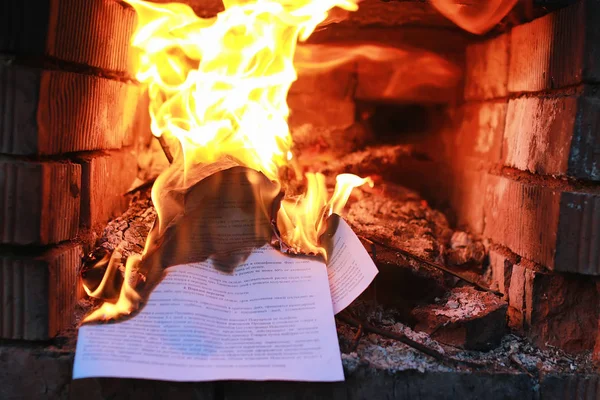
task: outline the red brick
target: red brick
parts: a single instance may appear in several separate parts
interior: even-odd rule
[[[504,294],[504,299],[508,299],[508,294],[511,282],[512,272],[513,266],[518,263],[519,258],[513,253],[505,249],[493,247],[489,251],[489,269],[487,275],[490,288]]]
[[[430,334],[432,338],[443,343],[467,349],[484,350],[489,350],[497,346],[506,332],[506,318],[507,306],[506,302],[491,293],[480,291],[472,287],[457,287],[447,293],[439,303],[416,307],[412,312],[417,321],[415,329]],[[471,304],[476,304],[480,307],[477,311],[473,311]]]
[[[589,89],[565,95],[539,96],[514,99],[509,101],[506,130],[504,137],[503,152],[505,165],[541,174],[552,175],[567,175],[584,179],[596,180],[600,178],[600,99],[592,95]]]
[[[495,38],[469,45],[466,50],[465,85],[464,97],[468,100],[479,100],[497,98],[505,98],[508,94],[507,86],[508,82],[509,48],[510,38],[508,34],[504,34]]]
[[[539,347],[554,346],[569,352],[581,352],[591,350],[594,346],[598,324],[598,293],[596,287],[596,283],[588,278],[575,275],[565,275],[544,273],[531,269],[533,264],[524,260],[513,266],[509,294],[509,324],[512,328],[526,333]]]
[[[136,177],[138,166],[135,153],[125,149],[118,152],[114,152],[89,156],[82,160],[82,169],[81,224],[87,227],[97,227],[104,224],[109,220],[125,211],[129,203],[124,195],[130,188]]]
[[[334,24],[325,29],[317,29],[310,37],[307,43],[323,43],[329,45],[338,45],[345,46],[355,44],[358,40],[362,43],[375,43],[386,46],[398,47],[409,50],[405,59],[409,59],[423,51],[431,52],[440,55],[445,59],[459,66],[464,62],[465,50],[466,46],[472,43],[474,37],[462,30],[435,29],[425,26],[410,25],[398,26],[394,28],[379,26],[350,26],[343,24]],[[414,51],[410,49],[419,49]]]
[[[547,374],[545,373],[541,379],[539,390],[539,398],[545,400],[560,400],[575,399],[588,400],[600,398],[600,376],[597,374],[575,373],[571,374]]]
[[[52,162],[32,162],[2,158],[0,164],[0,243],[27,244],[49,244],[71,239],[77,235],[80,209],[81,175],[81,167],[75,164]]]
[[[483,234],[485,223],[485,189],[487,185],[488,175],[485,171],[479,170],[473,170],[466,168],[457,168],[452,170],[450,179],[453,183],[451,186],[450,204],[453,210],[456,214],[456,220],[457,226],[477,234]]]
[[[558,271],[571,272],[590,275],[600,275],[600,195],[594,196],[582,193],[563,193],[561,197],[560,211],[554,269]]]
[[[503,100],[495,102],[473,103],[468,103],[463,106],[461,111],[460,122],[458,129],[452,136],[454,140],[451,157],[471,157],[484,160],[492,163],[496,163],[501,160],[502,140],[505,128],[505,122],[507,110],[507,102]]]
[[[131,141],[138,97],[140,92],[137,86],[99,77],[60,71],[49,71],[16,66],[14,67],[0,67],[0,93],[4,94],[0,104],[5,111],[0,114],[0,152],[19,155],[42,154],[46,155],[77,151],[118,148]]]
[[[0,51],[32,56],[49,56],[68,61],[114,71],[127,71],[130,65],[129,56],[129,44],[136,22],[136,18],[134,10],[116,1],[108,0],[49,0],[42,2],[31,0],[11,1],[6,11],[0,14],[0,24],[5,27],[4,35],[0,35]]]
[[[495,242],[506,246],[518,254],[524,256],[550,268],[554,265],[554,254],[556,247],[556,243],[561,191],[537,185],[519,182],[506,178],[490,175],[486,192],[485,236],[490,238]]]
[[[74,313],[74,306],[76,302],[76,286],[78,282],[78,269],[81,261],[82,251],[80,245],[68,244],[43,251],[40,255],[28,255],[4,254],[0,255],[0,337],[10,339],[45,340],[54,337],[60,331],[70,327]]]
[[[509,80],[508,86],[510,92],[537,91],[574,85],[584,82],[600,82],[600,28],[597,21],[600,17],[600,4],[595,0],[581,0],[573,5],[530,22],[513,28],[511,34]]]
[[[516,253],[555,271],[570,272],[592,275],[600,275],[600,236],[598,232],[600,217],[600,193],[574,192],[532,183],[520,182],[503,177],[491,176],[486,190],[485,223],[484,235],[499,244],[506,246]]]
[[[525,329],[527,306],[526,307],[527,292],[531,292],[531,290],[527,291],[526,286],[526,280],[527,269],[520,265],[513,265],[511,269],[511,276],[509,285],[506,289],[509,303],[508,313],[508,325],[514,330],[523,333]]]

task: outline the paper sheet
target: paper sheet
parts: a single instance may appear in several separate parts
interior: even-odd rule
[[[352,230],[344,220],[338,217],[339,223],[333,237],[328,265],[328,276],[333,306],[334,313],[337,314],[352,303],[369,285],[377,275],[378,271],[371,258],[358,238]]]
[[[269,246],[254,250],[250,257],[231,274],[216,271],[209,261],[171,267],[163,281],[156,287],[144,309],[132,319],[114,324],[82,326],[79,331],[73,378],[100,377],[116,377],[184,381],[201,381],[233,379],[250,380],[340,381],[344,379],[334,317],[334,313],[349,305],[371,282],[378,271],[361,243],[344,221],[340,219],[332,239],[333,247],[328,268],[317,259],[287,256]]]

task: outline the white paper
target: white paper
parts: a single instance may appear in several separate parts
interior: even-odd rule
[[[328,268],[328,276],[333,306],[334,313],[337,314],[352,303],[369,285],[377,275],[378,271],[370,256],[356,235],[344,220],[340,218],[338,227],[333,238],[333,249],[332,253],[329,257]]]
[[[258,249],[230,275],[215,270],[209,261],[171,267],[163,281],[156,287],[143,310],[132,319],[115,324],[82,326],[79,331],[73,374],[74,379],[92,377],[117,377],[180,381],[243,380],[340,381],[344,379],[334,317],[334,313],[346,307],[369,285],[377,271],[367,252],[346,223],[342,219],[333,238],[335,243],[328,268],[316,259],[287,256],[268,246]]]

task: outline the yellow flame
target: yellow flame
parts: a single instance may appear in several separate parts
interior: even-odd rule
[[[326,249],[319,245],[318,239],[324,228],[325,219],[333,213],[340,214],[350,196],[353,189],[367,183],[373,187],[373,181],[369,178],[363,178],[350,174],[342,174],[337,176],[335,189],[333,194],[328,201],[324,174],[319,173],[306,173],[307,191],[302,195],[294,199],[283,199],[277,222],[282,237],[285,243],[292,247],[293,253],[306,252],[323,255],[327,259]]]
[[[152,131],[155,136],[174,136],[180,141],[185,170],[192,164],[213,162],[224,156],[234,157],[246,166],[262,172],[271,180],[278,180],[280,168],[292,160],[292,140],[287,122],[289,111],[286,100],[288,91],[297,74],[293,64],[298,42],[307,39],[318,24],[326,19],[330,10],[336,6],[348,11],[356,11],[358,0],[233,0],[225,2],[225,11],[210,19],[198,18],[189,6],[182,4],[155,4],[139,0],[126,0],[138,13],[138,26],[131,44],[140,52],[137,79],[148,85],[151,104]],[[287,208],[288,218],[282,218],[280,223],[292,223],[285,228],[297,232],[292,237],[302,240],[293,244],[306,250],[313,250],[317,244],[315,232],[298,232],[309,228],[306,223],[298,224],[298,218],[289,214],[295,212],[316,217],[323,203],[327,194],[324,182],[309,174],[307,192],[301,207]],[[343,208],[342,197],[336,198],[337,209]],[[347,192],[349,185],[343,185],[337,192]],[[160,185],[156,185],[153,192],[160,191]]]
[[[306,40],[318,25],[328,17],[328,12],[335,6],[347,11],[356,11],[358,0],[224,0],[225,10],[213,18],[203,19],[195,15],[189,6],[177,3],[157,4],[139,0],[124,0],[136,9],[138,24],[131,43],[138,53],[137,79],[147,85],[150,99],[151,130],[154,135],[177,139],[180,144],[175,163],[157,179],[152,191],[152,197],[158,213],[159,235],[172,220],[174,200],[160,194],[174,187],[187,187],[186,179],[192,180],[192,167],[199,164],[207,164],[229,157],[248,167],[261,172],[272,181],[279,181],[281,168],[292,162],[292,140],[287,122],[289,111],[286,98],[290,87],[297,77],[294,61],[298,42]],[[339,176],[334,194],[329,200],[323,174],[308,173],[306,193],[297,199],[285,199],[277,217],[277,222],[284,241],[296,251],[327,255],[317,241],[324,219],[333,212],[341,212],[353,188],[371,181],[351,175]],[[129,281],[133,269],[141,263],[139,257],[127,261],[125,280],[116,304],[106,303],[85,320],[107,319],[127,314],[136,309],[141,299]],[[143,255],[148,251],[149,238]]]
[[[127,315],[138,308],[141,298],[134,288],[133,275],[137,265],[141,260],[141,256],[137,255],[129,256],[126,263],[124,280],[116,303],[105,302],[97,309],[85,317],[84,322],[100,320],[105,320],[123,315]],[[89,296],[95,297],[104,287],[107,283],[106,277],[118,272],[116,270],[121,257],[120,253],[115,253],[111,258],[105,277],[97,291],[91,292],[84,284],[84,288]]]
[[[334,6],[355,11],[357,0],[257,0],[251,1],[231,0],[225,2],[226,10],[213,18],[205,19],[197,17],[189,6],[182,4],[154,4],[139,0],[126,0],[137,10],[138,26],[131,44],[140,51],[137,79],[148,84],[151,105],[152,131],[156,136],[173,135],[179,139],[187,165],[214,161],[225,155],[233,156],[249,167],[261,171],[271,179],[278,179],[278,168],[287,164],[292,143],[287,121],[289,113],[286,100],[289,87],[297,77],[293,60],[298,40],[306,39]]]

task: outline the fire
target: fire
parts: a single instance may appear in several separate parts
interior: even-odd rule
[[[328,258],[324,248],[318,245],[318,234],[324,230],[325,218],[333,213],[340,214],[349,198],[353,189],[367,183],[373,187],[373,181],[369,178],[361,178],[352,174],[342,174],[337,176],[335,190],[328,201],[325,195],[327,191],[324,174],[319,173],[307,173],[306,178],[308,183],[306,193],[296,198],[283,199],[276,224],[282,229],[281,235],[285,243],[291,245],[294,252],[307,252],[320,254]]]
[[[182,4],[156,4],[140,0],[126,0],[138,13],[138,26],[131,45],[138,52],[137,79],[147,86],[150,99],[151,131],[154,135],[177,139],[179,146],[176,162],[158,178],[152,190],[152,198],[158,213],[159,234],[150,234],[142,258],[128,259],[125,278],[116,304],[107,303],[87,317],[86,321],[113,318],[130,313],[138,307],[141,297],[132,286],[132,270],[143,267],[150,245],[171,226],[177,215],[178,197],[168,197],[167,193],[194,185],[196,166],[217,162],[225,157],[262,173],[270,180],[281,184],[282,169],[293,162],[292,140],[287,122],[289,111],[286,100],[289,88],[297,77],[294,62],[298,42],[306,40],[334,6],[350,12],[356,10],[358,0],[224,0],[225,11],[210,19],[203,19],[195,15],[189,6]],[[326,255],[318,240],[325,218],[332,213],[342,210],[353,188],[373,181],[348,174],[338,176],[333,196],[329,197],[323,174],[307,173],[306,178],[307,188],[302,196],[284,199],[276,219],[281,238],[293,251]],[[93,291],[86,287],[86,291],[92,296],[102,292],[106,279],[115,273],[117,262],[111,258],[103,282]]]
[[[192,164],[213,162],[224,156],[234,157],[247,167],[260,171],[272,180],[278,180],[281,168],[292,162],[292,140],[287,122],[289,111],[286,100],[290,86],[298,77],[293,63],[298,42],[307,39],[318,24],[325,20],[333,6],[352,12],[357,9],[357,0],[231,0],[225,2],[225,11],[210,19],[198,18],[189,6],[176,3],[160,5],[138,0],[127,0],[136,10],[138,17],[138,27],[131,44],[140,51],[137,80],[147,84],[151,101],[150,110],[153,135],[175,136],[181,144],[184,172]],[[291,243],[297,247],[312,251],[319,247],[314,233],[303,232],[286,238],[303,238],[301,242]],[[298,221],[297,217],[279,219],[285,230],[299,230],[318,225],[319,221]],[[326,187],[309,178],[307,194],[311,197],[318,190],[320,198],[326,196]],[[338,192],[347,192],[363,180],[342,180]],[[305,215],[316,217],[318,213],[312,212]],[[340,210],[344,206],[336,203],[335,208]],[[337,196],[335,202],[345,198]]]
[[[250,1],[230,0],[225,2],[226,10],[213,18],[205,19],[197,17],[189,6],[176,3],[160,5],[138,0],[127,0],[136,10],[138,17],[138,27],[132,42],[133,47],[140,51],[137,79],[148,86],[151,103],[152,133],[157,136],[176,136],[181,144],[186,164],[212,162],[225,155],[233,156],[247,166],[262,172],[272,180],[277,180],[280,168],[288,164],[291,153],[292,141],[287,123],[289,112],[286,101],[288,90],[297,77],[293,62],[298,41],[308,38],[317,25],[327,17],[327,11],[336,6],[349,10],[356,10],[356,0],[254,0]]]

